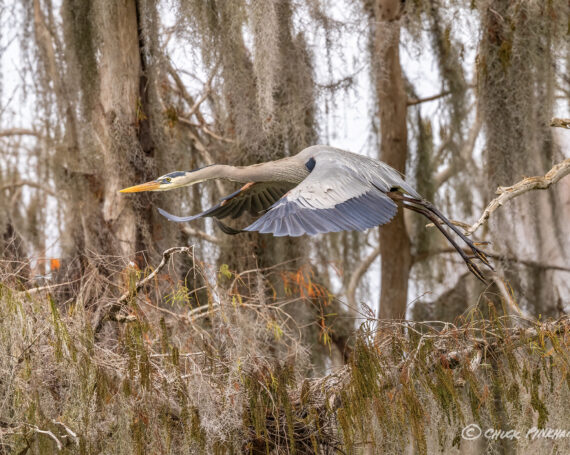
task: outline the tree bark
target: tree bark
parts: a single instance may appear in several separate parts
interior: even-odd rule
[[[246,165],[281,158],[298,152],[312,142],[315,136],[314,127],[313,83],[304,43],[293,37],[292,7],[289,1],[274,2],[256,1],[251,4],[251,19],[253,26],[254,51],[252,56],[245,43],[242,29],[235,26],[234,5],[228,2],[222,4],[217,32],[220,36],[220,63],[224,84],[224,91],[228,112],[228,123],[224,129],[234,133],[236,145],[229,147],[222,161],[242,165]],[[232,269],[262,268],[292,259],[301,258],[306,255],[306,239],[294,238],[280,238],[264,235],[245,233],[235,237],[224,237],[221,249],[220,262],[229,264]],[[239,220],[240,225],[247,225],[247,217]]]
[[[134,254],[137,222],[131,200],[117,193],[124,185],[123,171],[129,168],[129,155],[134,152],[129,147],[138,147],[135,126],[137,119],[137,104],[139,100],[139,85],[141,70],[136,5],[134,0],[124,0],[114,4],[113,7],[97,9],[98,31],[103,40],[100,50],[100,60],[99,101],[92,119],[99,150],[103,158],[105,174],[100,176],[102,193],[101,217],[114,240],[115,251],[127,255]],[[94,232],[95,243],[100,243],[101,237],[100,232]],[[109,244],[102,244],[97,251],[108,250]]]
[[[380,159],[404,174],[407,156],[407,126],[406,122],[407,100],[399,55],[400,22],[400,0],[377,0],[374,5],[374,21],[373,52],[374,72],[380,122],[381,140]],[[404,318],[406,311],[409,274],[412,262],[410,241],[407,233],[403,215],[400,211],[390,223],[380,228],[381,270],[381,289],[379,318]]]
[[[529,4],[527,8],[515,8],[510,0],[493,1],[493,8],[484,8],[481,13],[483,31],[478,62],[479,107],[484,124],[486,140],[485,152],[488,201],[494,198],[492,193],[498,187],[511,185],[528,176],[545,174],[554,164],[564,159],[552,134],[550,123],[554,105],[555,69],[554,26],[540,4]],[[495,251],[506,257],[515,257],[522,261],[535,261],[541,263],[564,264],[569,261],[570,243],[564,229],[570,219],[564,207],[562,191],[535,192],[508,203],[490,219],[489,227]],[[559,296],[568,292],[567,278],[557,271],[526,267],[522,269],[506,259],[496,264],[498,271],[506,277],[516,296],[519,305],[528,309],[533,315],[556,316]]]
[[[78,217],[81,228],[74,236],[73,249],[80,256],[95,251],[98,255],[132,257],[137,252],[149,250],[152,246],[150,239],[152,231],[151,193],[126,197],[117,192],[129,182],[148,180],[154,173],[154,143],[150,127],[149,87],[143,49],[148,38],[142,31],[139,7],[145,8],[146,2],[134,0],[122,0],[111,3],[104,8],[93,7],[85,0],[67,0],[63,6],[65,46],[64,53],[68,68],[67,83],[69,92],[77,91],[71,98],[80,103],[79,116],[77,126],[66,121],[66,128],[73,127],[77,131],[75,147],[70,147],[64,159],[66,179],[64,186],[69,193],[74,217]]]

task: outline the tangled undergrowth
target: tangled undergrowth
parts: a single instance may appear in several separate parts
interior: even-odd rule
[[[302,273],[282,274],[287,292],[276,292],[259,269],[237,274],[223,267],[213,274],[217,281],[227,280],[227,287],[209,284],[206,267],[195,260],[184,280],[166,268],[170,256],[165,254],[163,264],[152,271],[139,271],[126,263],[115,286],[123,286],[124,296],[93,308],[83,301],[81,292],[65,301],[55,285],[24,290],[8,269],[3,267],[0,299],[0,453],[173,453],[362,453],[369,447],[376,453],[403,453],[411,448],[417,453],[459,453],[466,446],[489,453],[569,453],[570,437],[524,437],[531,428],[568,430],[567,411],[570,397],[568,368],[569,318],[539,322],[499,315],[491,306],[486,320],[478,312],[465,315],[456,325],[442,322],[378,321],[371,315],[363,317],[354,333],[347,364],[322,377],[312,377],[308,350],[293,316],[301,305],[319,308],[315,324],[325,345],[330,339],[325,316],[331,296]],[[522,435],[517,439],[495,437],[464,440],[461,429],[474,423],[482,429],[516,430]],[[188,288],[190,274],[204,273],[202,290]],[[169,253],[191,253],[190,249],[180,248]]]

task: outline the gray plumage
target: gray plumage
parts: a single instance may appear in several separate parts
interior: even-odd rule
[[[482,274],[477,267],[452,238],[442,225],[446,225],[465,241],[476,257],[491,267],[483,253],[458,229],[410,186],[396,170],[381,161],[328,146],[316,145],[305,149],[293,156],[274,161],[246,166],[213,165],[189,172],[174,172],[147,183],[126,189],[121,192],[154,191],[163,191],[217,178],[246,183],[239,190],[225,197],[213,207],[195,215],[180,218],[159,208],[160,213],[171,221],[184,222],[203,217],[213,217],[217,219],[236,218],[245,212],[261,217],[241,231],[237,231],[219,222],[220,227],[227,233],[251,231],[278,236],[297,236],[349,230],[361,231],[387,223],[396,215],[398,205],[422,214],[432,221],[459,253],[476,276],[484,281]]]
[[[348,230],[356,230],[360,231],[389,222],[397,213],[397,204],[385,194],[393,190],[401,190],[415,197],[420,197],[411,186],[407,184],[396,171],[384,163],[359,155],[325,146],[314,146],[304,150],[295,157],[299,163],[307,163],[311,157],[315,161],[312,171],[298,185],[272,206],[270,210],[245,230],[263,233],[271,233],[277,236],[299,236],[305,234],[313,235],[320,233]]]
[[[227,173],[221,177],[245,183],[251,181],[254,185],[241,189],[221,200],[219,204],[201,213],[187,217],[178,217],[160,209],[160,213],[172,221],[180,222],[189,221],[202,217],[214,217],[221,219],[228,217],[236,218],[246,210],[255,216],[268,209],[259,219],[243,230],[272,234],[276,236],[296,236],[346,230],[363,230],[387,223],[394,217],[397,211],[397,204],[385,194],[393,190],[399,190],[419,199],[419,194],[391,167],[377,160],[328,146],[316,145],[305,149],[295,156],[271,162],[234,169],[239,172]],[[307,166],[312,159],[311,166]]]

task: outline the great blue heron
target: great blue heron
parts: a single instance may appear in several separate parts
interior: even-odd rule
[[[462,257],[471,272],[485,283],[483,275],[477,266],[443,227],[442,222],[456,233],[470,248],[477,259],[492,268],[483,252],[429,202],[424,199],[391,167],[381,161],[328,146],[318,145],[306,148],[294,156],[249,166],[212,165],[191,171],[178,171],[167,174],[150,182],[120,190],[124,193],[147,191],[165,191],[214,179],[225,179],[246,184],[237,191],[221,199],[218,204],[196,215],[181,217],[173,215],[159,208],[159,212],[171,221],[184,222],[203,217],[214,217],[224,232],[232,234],[244,231],[257,231],[261,233],[271,233],[275,236],[300,236],[304,234],[314,235],[320,233],[356,230],[360,231],[387,223],[394,217],[399,206],[418,212],[433,222]],[[236,218],[246,211],[261,217],[241,231],[231,229],[218,220],[228,217]]]

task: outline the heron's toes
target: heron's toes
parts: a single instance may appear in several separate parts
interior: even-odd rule
[[[492,265],[490,263],[487,257],[483,251],[479,250],[476,253],[477,258],[483,262],[488,268],[494,271],[494,269]]]
[[[479,268],[473,263],[469,260],[470,261],[466,261],[468,267],[471,272],[482,282],[486,285],[488,284],[488,283]]]
[[[476,241],[478,242],[474,242],[472,243],[476,246],[487,245],[491,245],[492,242],[488,241]]]
[[[468,244],[477,259],[478,259],[484,264],[492,270],[494,270],[493,266],[490,263],[484,251],[477,247],[475,243],[470,241]]]

